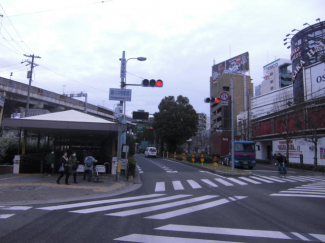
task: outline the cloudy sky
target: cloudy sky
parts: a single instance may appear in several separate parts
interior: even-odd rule
[[[221,1],[217,0],[114,0],[108,1],[86,0],[28,0],[1,0],[0,5],[0,45],[0,77],[10,78],[10,73],[13,72],[12,79],[27,84],[26,72],[29,68],[22,64],[23,54],[34,54],[42,58],[36,60],[37,65],[32,85],[58,93],[80,91],[86,91],[92,104],[105,106],[112,109],[116,102],[107,100],[109,88],[120,88],[120,60],[122,51],[126,51],[126,58],[147,57],[147,61],[129,60],[127,68],[127,83],[140,84],[143,78],[152,79],[163,79],[164,88],[147,88],[131,86],[132,92],[132,101],[127,103],[127,114],[139,109],[143,109],[152,113],[158,111],[158,105],[165,96],[187,96],[197,112],[206,112],[209,116],[209,105],[204,103],[203,99],[209,96],[209,81],[213,59],[217,63],[248,51],[250,56],[250,72],[254,85],[261,83],[263,74],[263,66],[279,58],[290,58],[290,52],[283,44],[283,39],[291,30],[304,28],[303,23],[314,24],[316,19],[324,17],[325,0],[264,0],[225,0]]]

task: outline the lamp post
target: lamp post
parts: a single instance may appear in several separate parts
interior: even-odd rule
[[[120,107],[124,105],[123,118],[123,120],[121,115],[118,120],[118,137],[117,156],[117,163],[118,161],[117,167],[116,180],[119,181],[120,179],[121,166],[122,160],[121,156],[122,150],[122,126],[126,121],[126,117],[125,113],[126,107],[126,102],[120,101]],[[122,54],[122,58],[120,59],[121,63],[121,70],[120,74],[121,82],[121,89],[125,89],[127,84],[126,83],[126,65],[128,61],[132,59],[136,59],[139,61],[144,61],[147,59],[144,57],[130,58],[126,60],[125,55],[125,51],[123,51]]]

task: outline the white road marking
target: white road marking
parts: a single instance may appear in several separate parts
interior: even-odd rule
[[[139,173],[143,173],[143,171],[140,166],[136,165]]]
[[[182,225],[178,225],[170,224],[168,225],[156,228],[154,229],[159,230],[175,231],[180,232],[190,232],[197,233],[210,234],[225,235],[240,236],[255,237],[259,237],[277,239],[292,239],[284,233],[275,231],[256,230],[240,229],[230,228],[208,227],[198,226]]]
[[[20,211],[24,211],[29,209],[33,207],[25,206],[0,206],[0,210],[5,210]]]
[[[320,195],[325,195],[325,192],[321,193],[323,192],[318,192],[302,191],[291,191],[287,190],[289,191],[281,191],[278,193],[291,193],[296,194],[294,193],[299,194],[305,194]]]
[[[325,187],[324,189],[310,188],[305,188],[298,187],[289,189],[287,190],[291,191],[302,191],[317,192],[325,192]]]
[[[259,182],[246,177],[237,177],[239,178],[246,181],[251,183],[254,184],[262,184]]]
[[[275,193],[277,194],[272,194],[269,196],[275,196],[290,197],[304,197],[319,198],[325,198],[325,196],[317,195],[311,195],[295,194],[287,194]]]
[[[240,185],[248,185],[248,184],[237,179],[233,178],[228,178],[228,180],[229,180]]]
[[[102,204],[111,203],[128,201],[135,200],[158,197],[166,195],[164,194],[150,194],[148,195],[139,196],[131,197],[121,198],[104,200],[94,201],[78,203],[68,204],[65,205],[51,206],[39,208],[36,209],[47,210],[55,210],[68,209],[80,207],[90,206]]]
[[[207,179],[202,179],[200,180],[207,184],[211,186],[212,187],[217,187],[219,186]]]
[[[184,188],[180,181],[172,181],[172,183],[175,191],[176,190],[184,190]]]
[[[171,196],[162,198],[147,200],[140,201],[134,202],[125,203],[121,204],[117,204],[106,206],[91,208],[87,209],[83,209],[74,211],[71,211],[69,212],[76,213],[86,214],[91,213],[104,211],[108,211],[110,210],[124,208],[128,207],[137,206],[148,204],[156,203],[173,200],[190,196],[191,195],[178,195],[174,196]]]
[[[215,180],[222,184],[226,186],[235,186],[231,183],[230,183],[223,179],[215,178]]]
[[[301,240],[304,241],[312,241],[302,235],[298,233],[294,232],[290,232]]]
[[[283,183],[285,183],[285,181],[283,181],[283,180],[270,177],[263,176],[259,176],[259,177],[269,180],[278,182]]]
[[[270,230],[259,230],[245,229],[227,228],[213,227],[199,226],[183,225],[167,224],[169,225],[162,226],[154,229],[156,230],[160,230],[178,232],[186,232],[206,234],[224,235],[249,237],[264,238],[284,240],[291,240],[298,241],[296,240],[309,241],[314,241],[306,237],[310,236],[310,238],[315,238],[321,241],[321,242],[325,242],[325,235],[321,234],[308,234],[304,233],[304,235],[300,233],[292,232],[268,231]]]
[[[268,181],[270,180],[263,179],[259,177],[253,176],[251,176],[249,177],[263,182],[270,183],[275,183],[272,181]]]
[[[202,188],[198,183],[193,180],[187,180],[187,181],[193,189],[197,189]]]
[[[105,215],[113,216],[117,216],[121,217],[133,215],[150,212],[164,209],[174,207],[188,204],[201,201],[207,200],[213,198],[217,197],[219,196],[210,195],[206,195],[208,196],[203,196],[195,198],[187,199],[175,202],[164,204],[148,207],[131,210],[124,211],[115,213],[107,214]]]
[[[0,214],[0,219],[6,219],[15,215],[16,214]]]
[[[132,234],[130,235],[114,239],[116,241],[138,242],[145,243],[167,243],[165,242],[172,243],[240,243],[238,242],[222,241],[210,240],[198,239],[184,238],[176,237],[160,236],[150,235],[136,234]]]
[[[231,202],[230,200],[226,199],[220,199],[218,200],[202,204],[189,207],[181,209],[168,212],[150,216],[144,218],[153,219],[159,219],[164,220],[162,219],[167,219],[195,212],[218,206]],[[247,197],[242,197],[236,196],[237,200],[242,199]]]
[[[216,176],[222,178],[228,178],[217,174],[206,171],[199,171],[199,172],[211,174],[211,175]]]
[[[157,192],[165,191],[165,182],[158,182],[156,183],[155,192]]]
[[[296,180],[285,178],[281,178],[281,180],[285,181],[294,182],[298,182]],[[272,176],[270,176],[270,178],[276,178],[276,179],[280,177]]]

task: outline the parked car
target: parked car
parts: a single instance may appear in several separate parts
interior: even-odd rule
[[[148,157],[157,157],[157,149],[154,147],[147,147],[145,151],[145,156]]]

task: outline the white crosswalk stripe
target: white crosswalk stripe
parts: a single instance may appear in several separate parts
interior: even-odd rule
[[[177,196],[172,196],[155,199],[145,200],[135,202],[131,202],[127,203],[117,204],[106,206],[97,207],[93,208],[71,211],[69,212],[84,214],[92,213],[97,212],[107,211],[117,209],[125,208],[130,207],[143,205],[156,203],[168,201],[186,197],[191,196],[189,195],[175,195]]]
[[[281,191],[278,193],[271,194],[270,196],[283,197],[298,197],[321,198],[325,198],[325,182],[316,182],[316,183],[300,186],[293,188],[291,188],[287,190]]]
[[[207,186],[210,187],[216,188],[220,186],[230,186],[239,185],[243,186],[252,185],[258,185],[264,183],[272,184],[275,183],[301,182],[305,182],[316,181],[316,182],[324,178],[312,177],[308,178],[306,177],[292,176],[289,178],[280,178],[276,176],[267,176],[257,175],[259,176],[242,177],[244,176],[233,178],[229,177],[221,178],[213,178],[213,182],[211,179],[203,179],[193,180],[193,179],[182,181],[174,181],[160,182],[156,182],[155,188],[155,192],[166,192],[166,184],[172,184],[173,190],[185,190],[186,187],[190,187],[192,189],[201,189]]]
[[[226,186],[233,186],[233,184],[226,181],[225,179],[215,178],[215,180],[222,184]]]
[[[193,180],[187,180],[187,181],[193,189],[197,189],[202,188],[198,183]]]
[[[202,179],[200,180],[212,187],[217,187],[219,186],[207,179]]]
[[[25,211],[30,209],[33,207],[27,206],[0,206],[0,211]],[[11,214],[3,213],[5,214],[0,214],[0,219],[7,219],[17,214],[9,213]]]
[[[229,180],[240,185],[248,185],[248,184],[237,179],[233,178],[228,178],[228,180]]]
[[[172,183],[175,191],[176,190],[184,190],[184,188],[180,181],[172,181]]]
[[[0,214],[0,219],[6,219],[11,217],[15,215],[16,214]]]
[[[219,196],[202,196],[200,197],[188,199],[183,200],[171,203],[164,204],[148,207],[137,209],[124,211],[116,213],[107,214],[105,215],[116,216],[120,216],[120,217],[133,215],[138,214],[155,211],[173,207],[184,205],[188,204],[205,200],[217,197]]]
[[[152,199],[148,197],[147,199],[138,201],[138,197],[134,197],[131,202],[124,203],[125,199],[121,198],[111,199],[116,203],[97,207],[92,207],[92,202],[74,203],[42,208],[37,208],[43,210],[64,210],[70,208],[83,207],[81,209],[70,211],[68,213],[88,214],[93,213],[104,212],[103,214],[107,216],[112,216],[123,217],[135,215],[145,214],[156,211],[163,211],[153,215],[143,215],[144,218],[157,219],[164,219],[176,217],[219,206],[246,198],[246,196],[236,196],[215,200],[221,196],[215,195],[211,195],[197,196],[180,194],[178,195],[170,196],[164,195],[162,198],[160,193],[158,198]],[[84,208],[87,204],[91,207]],[[114,211],[109,213],[105,213],[108,211]],[[104,201],[108,200],[101,200]]]

